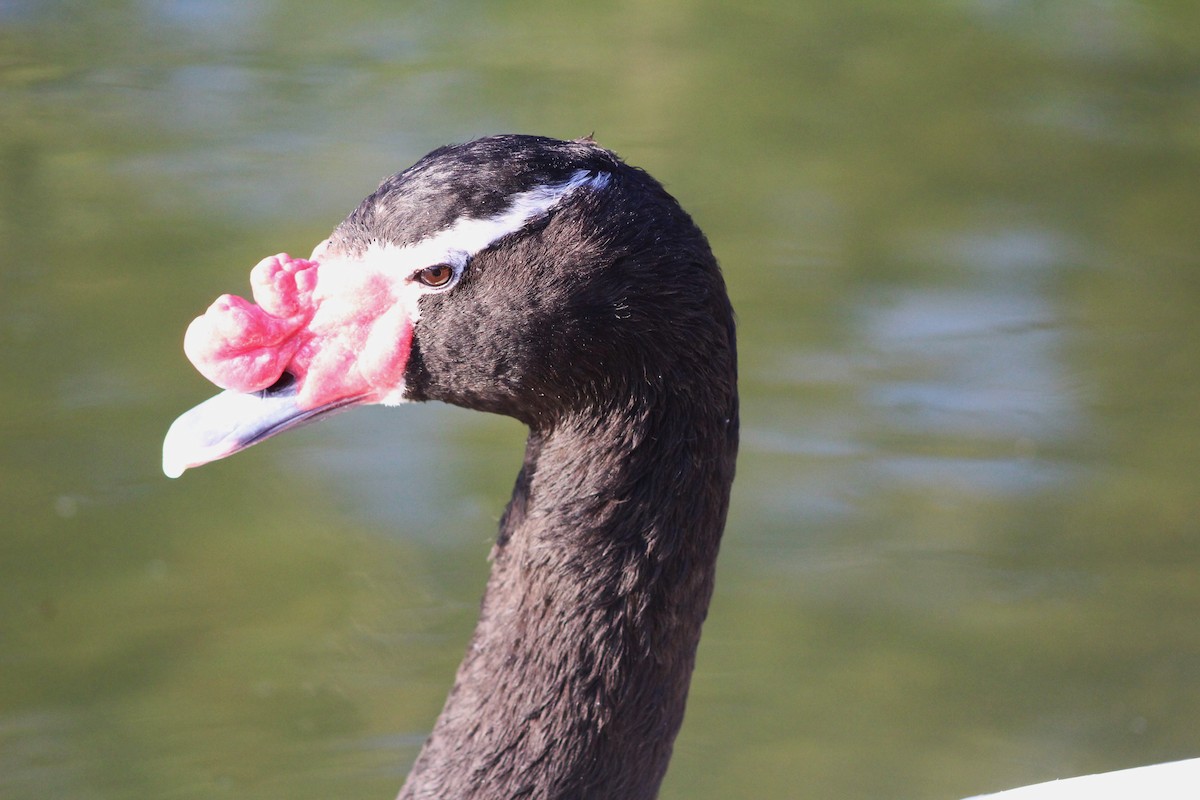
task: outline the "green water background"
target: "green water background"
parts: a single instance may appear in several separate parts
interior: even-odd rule
[[[724,267],[740,321],[744,445],[716,591],[685,723],[662,798],[948,798],[1066,775],[1200,756],[1200,4],[989,0],[716,3],[669,0],[571,5],[541,2],[0,2],[0,798],[393,797],[441,705],[475,618],[490,540],[522,455],[515,422],[441,406],[359,410],[170,481],[159,472],[161,438],[172,418],[213,391],[181,356],[182,329],[220,292],[245,292],[247,270],[265,254],[308,252],[380,179],[440,144],[505,130],[597,139],[663,180],[706,230]]]

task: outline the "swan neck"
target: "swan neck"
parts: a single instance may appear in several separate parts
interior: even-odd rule
[[[727,510],[736,441],[736,399],[730,405],[703,418],[679,409],[645,407],[637,413],[594,414],[566,420],[530,435],[514,495],[502,519],[479,623],[446,705],[400,797],[653,798],[657,793],[682,719],[702,623],[711,597],[718,545]]]

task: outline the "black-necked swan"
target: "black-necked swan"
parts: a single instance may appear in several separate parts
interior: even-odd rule
[[[282,254],[262,260],[250,274],[255,303],[224,295],[188,328],[184,349],[202,374],[226,390],[176,419],[164,442],[164,471],[172,477],[321,416],[359,404],[435,400],[514,417],[529,427],[524,460],[492,550],[492,567],[477,626],[447,701],[401,792],[400,798],[653,798],[658,792],[682,718],[729,502],[739,436],[734,319],[720,270],[703,233],[657,181],[592,141],[506,135],[440,148],[381,184],[304,260]]]

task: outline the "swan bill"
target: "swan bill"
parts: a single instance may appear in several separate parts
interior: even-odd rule
[[[227,390],[194,407],[177,418],[169,428],[163,444],[163,471],[167,477],[178,478],[185,470],[227,457],[275,435],[312,422],[363,402],[363,398],[346,398],[312,409],[303,408],[297,403],[298,393],[297,384],[293,383],[285,388],[252,393]]]

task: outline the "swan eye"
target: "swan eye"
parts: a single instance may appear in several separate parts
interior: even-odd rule
[[[446,286],[453,278],[455,274],[454,268],[448,264],[443,263],[424,268],[417,273],[415,277],[421,283],[432,288],[440,288]]]

